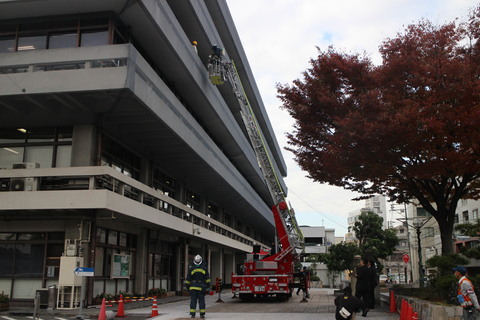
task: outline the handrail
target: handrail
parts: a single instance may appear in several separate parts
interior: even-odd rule
[[[32,179],[32,190],[23,192],[37,192],[57,190],[73,191],[80,190],[109,190],[130,199],[185,220],[219,234],[248,245],[260,242],[200,212],[195,210],[155,189],[150,187],[107,166],[93,166],[91,167],[47,168],[23,169],[6,169],[0,170],[0,193],[7,192],[20,192],[18,191],[10,191],[10,184],[15,182],[15,180]],[[260,244],[266,247],[268,245]]]

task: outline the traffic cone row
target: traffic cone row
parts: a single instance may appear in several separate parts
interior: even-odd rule
[[[152,308],[151,315],[150,317],[154,317],[159,315],[158,310],[157,302],[156,297],[154,297],[153,302]]]
[[[400,320],[418,320],[418,313],[413,311],[413,309],[411,305],[406,300],[402,299],[402,304],[400,314]]]

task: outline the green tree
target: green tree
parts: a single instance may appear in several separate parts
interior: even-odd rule
[[[354,257],[360,253],[358,246],[354,243],[343,243],[335,244],[329,247],[328,253],[322,254],[319,255],[318,260],[319,261],[324,263],[330,271],[335,272],[342,272],[346,270],[352,271],[354,270],[355,262]]]
[[[374,212],[369,211],[367,212],[362,212],[354,224],[353,230],[359,242],[359,249],[362,255],[369,258],[373,258],[377,259],[380,258],[384,259],[392,254],[398,242],[398,238],[395,229],[390,229],[382,230],[383,220],[384,219]]]
[[[477,223],[467,223],[459,224],[455,226],[455,230],[459,232],[463,235],[474,237],[477,237],[480,233],[480,221],[475,222]]]
[[[440,25],[424,20],[408,26],[394,37],[385,40],[379,47],[382,58],[381,65],[374,65],[370,58],[359,54],[349,54],[330,48],[324,52],[319,49],[318,57],[310,61],[312,67],[303,72],[303,78],[294,80],[292,84],[278,85],[278,92],[284,108],[295,120],[294,131],[288,134],[290,148],[298,164],[315,181],[343,187],[366,195],[383,194],[400,203],[417,202],[436,219],[439,226],[443,254],[454,253],[452,238],[455,213],[460,199],[479,199],[480,192],[480,94],[480,6],[472,12],[469,20],[463,24],[451,23]]]

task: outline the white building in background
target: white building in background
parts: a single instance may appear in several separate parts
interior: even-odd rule
[[[386,198],[385,196],[375,195],[365,201],[365,205],[363,208],[359,209],[353,211],[348,214],[347,222],[348,224],[349,232],[346,236],[345,241],[350,242],[355,240],[355,235],[353,231],[353,227],[358,218],[361,214],[361,213],[370,211],[375,213],[379,215],[379,216],[383,218],[383,229],[388,229],[387,213]]]
[[[387,219],[387,215],[386,196],[376,195],[374,196],[365,200],[365,209],[372,211],[377,214],[381,217],[383,218],[383,228],[386,229],[388,228]]]
[[[320,284],[324,286],[331,286],[333,285],[327,266],[322,263],[316,263],[311,261],[307,262],[309,256],[313,254],[328,253],[328,248],[334,244],[338,243],[338,237],[335,237],[335,229],[331,228],[326,228],[323,226],[299,226],[305,238],[305,256],[303,259],[302,265],[313,269],[316,274],[320,279]],[[341,279],[336,278],[335,284],[339,285],[341,283]]]

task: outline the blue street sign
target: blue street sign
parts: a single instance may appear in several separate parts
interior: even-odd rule
[[[94,268],[78,267],[76,268],[75,268],[74,272],[76,276],[94,276]]]

